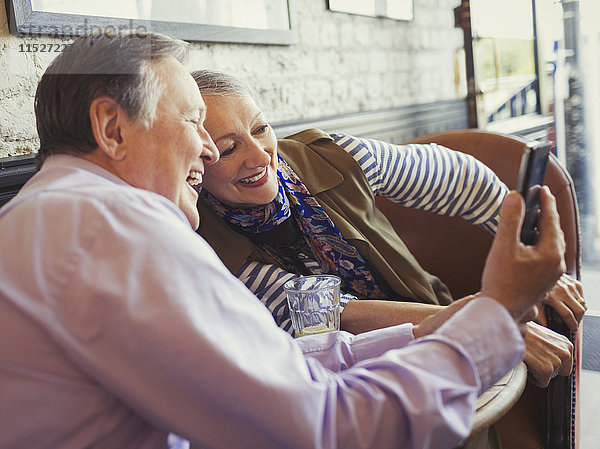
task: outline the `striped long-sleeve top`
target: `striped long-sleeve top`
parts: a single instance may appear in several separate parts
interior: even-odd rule
[[[334,141],[354,158],[363,171],[375,195],[383,196],[407,207],[416,208],[451,216],[459,215],[471,223],[482,227],[492,233],[496,231],[500,205],[508,189],[489,168],[471,156],[434,144],[395,145],[377,140],[358,138],[342,134],[330,134]],[[236,275],[270,310],[279,326],[288,332],[293,333],[292,326],[283,286],[285,282],[297,276],[274,265],[247,260],[242,265]],[[312,260],[303,260],[306,267],[314,274],[321,274],[320,264]]]

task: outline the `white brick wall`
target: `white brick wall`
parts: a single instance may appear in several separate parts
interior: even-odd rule
[[[408,22],[372,18],[332,12],[327,9],[325,0],[296,0],[299,43],[291,46],[246,45],[236,44],[194,43],[188,64],[189,69],[212,68],[233,73],[254,86],[260,98],[261,105],[272,122],[281,122],[416,104],[455,98],[453,53],[462,43],[462,32],[454,27],[453,8],[459,4],[459,0],[414,0],[415,20]],[[36,151],[37,145],[33,101],[37,81],[54,55],[47,53],[19,53],[19,44],[26,42],[54,42],[49,38],[24,38],[9,35],[5,9],[0,7],[0,157]]]

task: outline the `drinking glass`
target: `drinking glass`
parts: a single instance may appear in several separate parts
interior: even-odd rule
[[[339,330],[340,324],[340,278],[333,275],[311,275],[293,279],[285,283],[284,287],[291,315],[292,322],[296,337]]]

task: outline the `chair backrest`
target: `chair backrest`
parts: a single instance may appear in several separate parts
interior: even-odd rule
[[[444,281],[456,299],[479,290],[482,270],[492,239],[491,235],[482,229],[476,228],[458,217],[446,217],[427,212],[406,208],[380,197],[377,201],[378,206],[391,222],[395,229],[424,268]],[[491,168],[509,188],[515,189],[521,157],[528,142],[518,137],[471,129],[466,129],[435,133],[412,140],[406,143],[436,143],[473,156]],[[551,156],[545,181],[556,198],[566,242],[565,259],[569,273],[579,278],[581,255],[578,216],[574,187],[571,178],[555,157]]]
[[[479,291],[481,274],[492,238],[486,231],[475,227],[457,217],[444,217],[432,213],[406,208],[380,197],[377,201],[378,207],[385,214],[408,247],[424,268],[444,281],[456,299]],[[528,387],[515,409],[497,424],[504,447],[509,449],[525,447],[530,448],[560,449],[577,447],[577,404],[575,400],[581,364],[581,327],[575,341],[575,367],[570,377],[554,379],[546,391]],[[441,132],[421,137],[406,143],[436,143],[473,156],[491,168],[509,188],[515,189],[521,157],[528,142],[518,137],[478,130],[466,129]],[[570,176],[555,157],[551,155],[545,181],[556,198],[562,228],[566,243],[565,259],[568,273],[580,280],[581,254],[578,215],[574,186]],[[556,391],[561,392],[558,403],[563,405],[547,411],[547,404],[557,404],[557,398],[549,399]]]

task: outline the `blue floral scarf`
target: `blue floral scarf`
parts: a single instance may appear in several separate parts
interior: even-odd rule
[[[232,208],[220,202],[210,193],[203,191],[203,195],[208,205],[220,216],[235,229],[245,234],[259,234],[273,229],[292,216],[301,231],[303,237],[314,258],[320,265],[322,273],[335,274],[341,278],[343,293],[350,293],[362,298],[376,298],[387,299],[388,297],[377,285],[365,261],[355,247],[345,239],[326,213],[288,164],[278,155],[279,166],[277,171],[279,188],[276,198],[269,204],[251,208]],[[298,260],[291,260],[295,257],[284,253],[268,243],[256,241],[254,242],[277,261],[285,270],[298,273]]]

